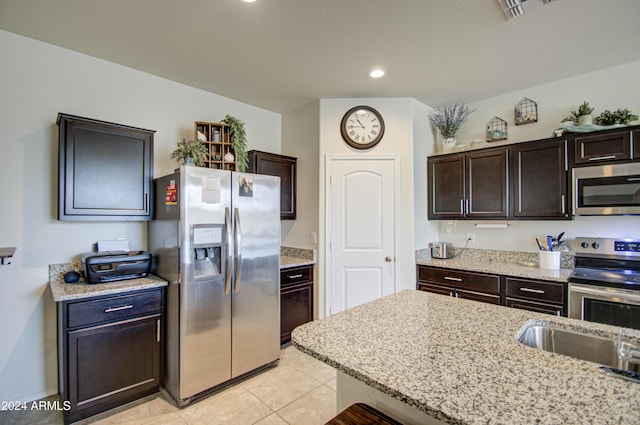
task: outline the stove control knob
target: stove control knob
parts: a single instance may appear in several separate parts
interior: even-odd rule
[[[598,249],[600,246],[598,242],[594,242],[593,241],[592,246],[594,249]]]
[[[581,244],[582,248],[586,248],[585,249],[589,247],[589,246],[588,242],[582,242]]]

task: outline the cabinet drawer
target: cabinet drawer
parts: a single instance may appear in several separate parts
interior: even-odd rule
[[[70,302],[67,306],[66,312],[67,318],[67,327],[71,328],[81,326],[104,322],[109,322],[137,316],[147,314],[155,313],[161,311],[162,305],[162,295],[161,290],[136,293],[88,301]]]
[[[418,286],[418,290],[449,296],[454,296],[454,290],[450,288],[437,285],[432,285],[423,283],[419,283]]]
[[[456,288],[482,292],[499,295],[500,293],[500,276],[483,274],[470,272],[466,272],[455,270],[426,267],[418,267],[418,280],[422,282],[427,282],[441,284]]]
[[[631,140],[629,131],[623,131],[598,135],[579,136],[575,137],[575,165],[591,165],[595,163],[625,160],[629,161],[632,157],[631,154]]]
[[[304,266],[306,267],[301,267],[285,269],[281,271],[281,286],[286,286],[299,283],[313,281],[312,270],[312,266]]]
[[[505,283],[506,297],[519,298],[547,301],[560,304],[564,304],[564,285],[560,283],[549,282],[545,281],[538,281],[510,278],[506,278]]]
[[[548,314],[559,316],[566,316],[563,306],[549,303],[533,302],[526,301],[517,299],[506,298],[505,305],[508,307],[531,311]]]

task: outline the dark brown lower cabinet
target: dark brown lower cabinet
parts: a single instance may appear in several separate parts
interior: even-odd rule
[[[559,282],[544,281],[464,271],[459,270],[418,265],[417,270],[418,279],[417,289],[434,293],[467,299],[560,316],[566,316],[566,284]]]
[[[291,333],[296,327],[313,320],[313,265],[301,267],[285,269],[281,270],[281,344],[288,343],[291,339]]]
[[[61,400],[69,402],[70,409],[64,412],[65,424],[85,418],[159,391],[161,373],[164,293],[164,288],[156,288],[151,290],[62,302],[58,304],[59,348],[59,381]]]
[[[562,283],[556,282],[541,281],[507,277],[505,280],[505,305],[509,307],[517,308],[560,316],[566,316],[565,301],[565,287]]]
[[[459,298],[464,298],[494,304],[501,304],[500,287],[500,277],[495,275],[424,266],[418,266],[417,272],[418,276],[418,289]]]

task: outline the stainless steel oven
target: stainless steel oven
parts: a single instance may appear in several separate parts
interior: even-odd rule
[[[632,163],[593,166],[573,169],[573,214],[578,215],[635,215],[640,214],[640,162]]]
[[[617,326],[640,329],[640,240],[632,239],[586,238],[576,238],[574,245],[575,252],[575,268],[569,279],[568,315],[572,318],[603,323]]]

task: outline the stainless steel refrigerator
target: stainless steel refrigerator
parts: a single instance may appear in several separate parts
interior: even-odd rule
[[[279,278],[280,232],[280,183],[278,177],[241,173],[183,165],[178,172],[154,180],[155,200],[155,217],[149,226],[149,248],[154,256],[154,272],[169,282],[167,297],[166,356],[164,386],[181,407],[211,389],[246,374],[277,363],[280,351],[280,301]]]

